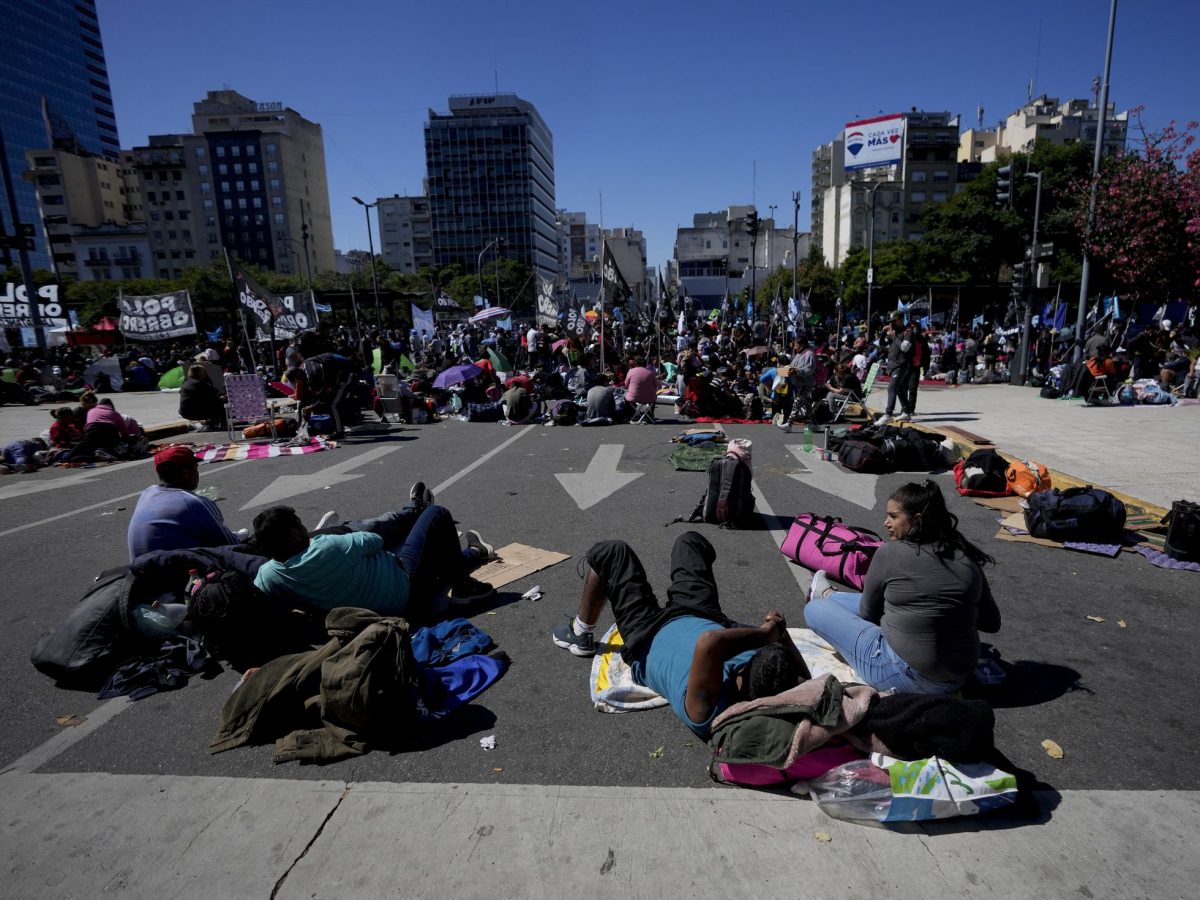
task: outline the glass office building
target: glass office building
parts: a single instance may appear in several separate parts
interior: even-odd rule
[[[513,94],[452,96],[448,115],[431,111],[424,129],[434,265],[460,264],[467,273],[475,273],[480,253],[493,240],[501,239],[500,256],[521,262],[548,278],[557,272],[553,136],[534,106]],[[484,262],[491,260],[494,251],[489,249]]]
[[[70,145],[117,161],[120,147],[102,40],[94,0],[5,0],[3,7],[4,50],[0,57],[0,84],[4,84],[0,105],[0,119],[21,222],[36,225],[36,252],[30,254],[34,268],[50,268],[44,229],[40,221],[35,186],[21,176],[27,167],[25,150],[48,148],[51,144],[50,129],[61,144]],[[0,216],[8,233],[14,232],[6,199],[0,206]]]

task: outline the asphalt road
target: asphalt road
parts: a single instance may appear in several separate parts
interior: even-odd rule
[[[327,768],[272,765],[269,747],[249,747],[213,756],[207,750],[222,704],[238,680],[233,671],[137,702],[48,763],[38,771],[302,778],[394,782],[491,782],[554,785],[705,787],[708,753],[667,710],[607,716],[593,711],[587,695],[588,664],[551,645],[549,632],[576,607],[580,586],[575,564],[593,541],[625,538],[639,551],[656,586],[665,589],[670,544],[685,526],[663,524],[692,509],[705,487],[703,474],[673,471],[667,460],[678,427],[516,428],[455,422],[393,429],[389,435],[348,441],[335,451],[278,459],[202,466],[202,486],[216,486],[230,527],[246,526],[260,507],[241,509],[279,476],[312,476],[288,502],[312,525],[327,508],[347,518],[401,506],[414,479],[441,485],[507,441],[503,448],[438,492],[437,501],[498,546],[514,541],[572,554],[571,560],[503,588],[492,610],[473,617],[514,660],[504,679],[428,739],[429,749],[394,755],[378,752]],[[1156,569],[1132,553],[1114,560],[994,540],[996,514],[953,494],[949,475],[938,476],[966,533],[997,558],[989,575],[1005,621],[994,641],[1009,669],[1004,685],[985,694],[997,708],[997,745],[1014,763],[1030,770],[1050,789],[1200,789],[1200,729],[1188,712],[1200,682],[1193,656],[1197,575]],[[60,733],[55,716],[91,714],[100,704],[92,695],[58,688],[28,663],[35,639],[62,620],[98,572],[125,561],[125,531],[138,491],[153,480],[148,462],[0,481],[0,530],[4,557],[0,596],[0,768]],[[757,488],[779,517],[750,532],[698,526],[718,548],[716,570],[726,610],[736,618],[757,623],[768,608],[779,607],[794,626],[804,624],[801,590],[769,531],[805,511],[833,514],[880,531],[886,495],[909,475],[880,476],[871,511],[840,497],[814,460],[799,453],[817,474],[802,483],[796,479],[798,434],[786,435],[768,426],[726,426],[729,434],[753,439]],[[584,472],[600,444],[623,446],[619,471],[644,475],[586,510],[580,510],[554,474]],[[332,465],[361,477],[322,490],[320,473]],[[1052,761],[1040,747],[1047,737],[1063,746],[1065,758]],[[518,598],[536,582],[546,594],[538,603]],[[498,749],[485,753],[477,738],[495,733]],[[359,469],[346,465],[364,452],[373,454]]]

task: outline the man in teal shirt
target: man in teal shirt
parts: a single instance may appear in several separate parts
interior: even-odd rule
[[[734,702],[777,694],[812,676],[788,634],[783,615],[771,610],[760,627],[746,627],[733,622],[722,612],[712,567],[716,554],[709,540],[691,530],[677,538],[671,554],[671,579],[666,606],[660,606],[637,555],[624,541],[602,541],[586,553],[587,570],[578,614],[552,632],[553,643],[579,657],[596,654],[595,627],[605,605],[610,605],[623,641],[622,657],[631,667],[634,679],[665,697],[682,722],[702,739],[709,739],[712,720]]]
[[[317,533],[311,536],[292,507],[272,507],[254,519],[254,543],[272,559],[259,569],[254,583],[263,593],[323,610],[352,605],[384,614],[425,620],[432,615],[431,602],[448,586],[452,603],[459,605],[489,597],[495,590],[467,574],[471,569],[495,556],[491,546],[483,542],[477,532],[467,532],[467,549],[461,547],[452,516],[444,507],[431,505],[414,518],[397,513],[336,529],[349,533]]]

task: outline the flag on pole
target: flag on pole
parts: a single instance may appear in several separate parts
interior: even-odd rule
[[[536,318],[538,323],[552,326],[556,323],[558,310],[554,298],[555,280],[539,276],[538,279],[539,283]]]
[[[620,272],[610,246],[605,242],[602,269],[601,290],[603,296],[607,291],[612,298],[613,305],[619,305],[624,303],[632,297],[632,291]]]

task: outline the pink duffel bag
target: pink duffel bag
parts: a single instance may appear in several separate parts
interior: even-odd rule
[[[790,560],[814,571],[824,571],[832,579],[842,584],[861,590],[873,553],[885,542],[872,531],[845,525],[840,519],[807,514],[797,515],[781,547],[781,553]]]

